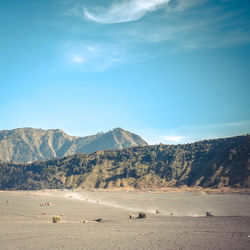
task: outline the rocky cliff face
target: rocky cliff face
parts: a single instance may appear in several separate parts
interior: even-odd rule
[[[101,133],[85,137],[76,137],[68,135],[61,129],[51,130],[46,130],[30,128],[22,128],[18,129],[0,131],[0,160],[5,161],[15,161],[28,162],[38,160],[51,159],[57,157],[62,157],[80,152],[87,153],[91,153],[99,150],[112,149],[122,149],[134,146],[147,145],[147,143],[139,136],[119,128],[113,130],[106,133]]]

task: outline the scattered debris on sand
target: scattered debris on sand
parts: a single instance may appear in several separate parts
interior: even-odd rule
[[[54,223],[57,223],[61,221],[61,217],[57,215],[54,215],[52,219],[53,224]]]
[[[53,204],[50,202],[43,202],[45,203],[40,203],[40,207],[43,206],[48,207],[46,206],[51,206]]]
[[[95,221],[99,223],[103,220],[100,218],[98,219],[92,221]]]
[[[143,219],[147,217],[146,215],[147,214],[143,212],[139,212],[138,217],[139,219]]]
[[[162,213],[161,212],[161,211],[157,209],[155,212],[156,212],[156,214]]]
[[[88,220],[84,218],[85,219],[80,220],[81,223],[98,223],[102,222],[102,219],[101,218],[94,220]]]
[[[215,216],[211,213],[213,212],[206,212],[206,217],[208,217]]]
[[[130,215],[129,213],[129,218],[131,219],[135,219],[135,215],[131,213]]]

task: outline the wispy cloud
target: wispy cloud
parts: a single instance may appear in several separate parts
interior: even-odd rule
[[[243,44],[250,43],[250,20],[247,14],[247,10],[240,8],[233,9],[233,3],[221,3],[221,5],[215,6],[206,0],[192,0],[188,1],[182,0],[177,1],[170,1],[165,10],[165,15],[154,21],[147,24],[145,29],[145,23],[137,23],[133,31],[133,35],[150,42],[159,42],[170,41],[175,43],[177,49],[193,49],[237,46]]]
[[[90,20],[95,22],[107,24],[116,23],[128,22],[138,20],[143,17],[146,13],[157,10],[165,5],[171,1],[169,0],[126,0],[122,1],[118,1],[117,3],[113,3],[110,7],[106,8],[98,8],[92,11],[89,11],[86,7],[84,10],[84,15]]]
[[[184,136],[168,135],[166,136],[162,136],[158,138],[158,141],[161,141],[163,143],[170,144],[174,144],[181,143],[185,141],[185,137]]]
[[[202,6],[203,5],[210,0],[171,0],[169,5],[167,11],[177,12],[184,11],[191,8],[196,7]]]
[[[73,54],[71,59],[72,61],[73,62],[78,63],[82,63],[84,61],[84,57],[83,59],[82,55]]]
[[[129,47],[129,45],[119,42],[114,43],[112,42],[106,43],[108,42],[99,43],[92,40],[88,41],[81,39],[75,40],[70,40],[62,44],[59,49],[59,56],[62,62],[67,65],[73,68],[85,71],[103,71],[113,67],[116,67],[123,63],[136,63],[144,61],[148,59],[151,55],[144,54],[140,54],[135,51]]]
[[[65,63],[74,67],[80,68],[81,70],[92,71],[102,71],[114,65],[122,62],[126,58],[125,53],[126,53],[122,47],[110,45],[103,43],[94,43],[81,41],[77,40],[78,41],[69,41],[62,44],[59,51],[62,59]]]
[[[233,136],[242,135],[250,133],[250,121],[243,121],[241,122],[221,123],[193,125],[192,126],[178,127],[173,129],[159,130],[146,130],[141,132],[141,134],[146,140],[149,144],[157,144],[161,143],[168,144],[179,144],[190,143],[202,140],[229,137]]]
[[[64,55],[72,64],[85,69],[103,70],[118,64],[130,62],[139,62],[149,60],[170,53],[181,53],[182,51],[191,50],[238,46],[244,44],[250,43],[250,19],[248,13],[249,9],[240,4],[235,0],[226,1],[192,0],[116,0],[105,2],[100,1],[98,6],[93,2],[84,5],[84,1],[79,1],[75,0],[65,14],[69,16],[76,16],[82,19],[82,26],[78,23],[77,32],[72,32],[73,36],[78,36],[82,41],[73,46],[68,46],[64,51]],[[159,52],[155,47],[158,42],[163,49]],[[97,25],[97,23],[106,24],[106,25]],[[86,22],[86,18],[92,22]],[[88,50],[92,46],[94,50]],[[118,25],[109,25],[114,23]]]
[[[131,36],[132,42],[136,38],[142,39],[146,42],[159,42],[170,41],[175,43],[177,48],[186,49],[209,48],[231,46],[236,46],[250,42],[250,21],[247,14],[249,10],[244,8],[239,4],[238,6],[236,1],[222,1],[218,4],[208,0],[124,0],[120,1],[115,1],[109,6],[96,6],[92,7],[76,5],[72,12],[72,14],[85,16],[88,20],[99,23],[107,24],[137,21],[131,25],[124,28],[124,36]],[[164,10],[152,18],[139,20],[148,13],[159,9]]]

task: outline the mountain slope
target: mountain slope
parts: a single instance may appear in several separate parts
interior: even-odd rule
[[[229,138],[203,141],[195,143],[182,145],[161,145],[138,147],[133,147],[121,150],[114,150],[100,151],[90,154],[84,154],[80,153],[76,155],[53,160],[33,162],[32,164],[22,164],[0,163],[0,189],[30,189],[53,188],[101,188],[124,187],[145,188],[174,187],[184,185],[191,186],[214,187],[220,187],[225,186],[250,188],[250,135]]]
[[[26,162],[49,159],[75,154],[79,152],[90,153],[100,150],[113,149],[122,149],[133,146],[146,145],[148,144],[139,136],[119,128],[113,130],[106,133],[99,133],[95,135],[84,137],[76,137],[68,135],[62,130],[58,129],[54,130],[46,130],[30,128],[22,128],[18,129],[0,131],[0,160],[5,161],[17,161]]]

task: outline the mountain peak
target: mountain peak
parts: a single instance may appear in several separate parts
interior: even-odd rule
[[[111,131],[117,132],[122,131],[126,131],[120,127],[116,127],[118,128],[115,128]]]
[[[26,162],[49,159],[75,154],[80,152],[85,153],[90,153],[101,150],[116,149],[122,149],[135,146],[146,146],[147,144],[141,137],[128,131],[124,130],[121,128],[117,128],[105,133],[104,132],[89,136],[83,137],[70,136],[61,129],[51,129],[47,130],[31,128],[25,127],[27,128],[21,128],[10,130],[6,130],[0,131],[0,160],[5,161],[17,161]]]

